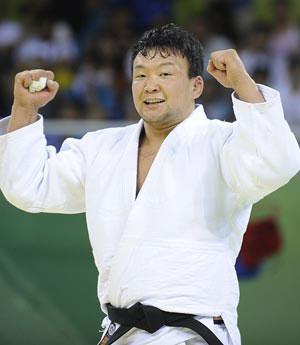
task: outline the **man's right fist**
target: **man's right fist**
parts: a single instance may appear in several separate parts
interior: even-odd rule
[[[38,119],[38,110],[52,100],[55,96],[59,88],[59,84],[54,79],[54,72],[40,69],[36,70],[24,71],[19,73],[15,76],[14,93],[14,100],[12,108],[11,115],[7,128],[7,132],[11,132],[18,129],[33,123]],[[39,91],[35,86],[35,92],[30,92],[29,87],[33,81],[39,81],[40,78],[47,78],[46,87]]]
[[[59,88],[59,84],[54,80],[54,74],[52,71],[48,71],[40,69],[25,71],[19,73],[15,75],[14,94],[14,107],[18,107],[26,109],[36,113],[38,109],[44,106],[54,98]],[[47,78],[47,83],[45,88],[41,91],[36,92],[32,93],[29,89],[30,86],[33,81],[37,81],[41,78]]]

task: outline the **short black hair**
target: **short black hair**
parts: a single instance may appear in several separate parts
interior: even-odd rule
[[[144,56],[149,56],[150,51],[154,50],[153,58],[158,53],[165,58],[171,54],[179,54],[183,57],[186,57],[189,65],[188,73],[188,77],[191,78],[198,76],[203,76],[203,50],[201,42],[191,33],[172,23],[163,26],[154,28],[143,33],[142,35],[132,47],[131,66],[133,69],[133,61],[140,52]]]

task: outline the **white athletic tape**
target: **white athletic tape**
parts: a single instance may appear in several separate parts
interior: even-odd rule
[[[42,77],[38,80],[40,81],[32,81],[29,87],[29,92],[33,93],[36,92],[41,91],[46,87],[47,83],[47,79],[46,77]]]

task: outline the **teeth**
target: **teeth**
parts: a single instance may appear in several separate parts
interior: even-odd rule
[[[148,104],[152,104],[165,102],[164,101],[164,100],[145,100],[144,102]]]

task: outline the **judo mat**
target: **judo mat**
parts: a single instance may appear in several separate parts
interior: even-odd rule
[[[84,215],[29,214],[16,209],[5,201],[0,192],[0,345],[7,345],[65,344],[84,345],[95,345],[100,337],[98,331],[101,318],[96,290],[97,282],[97,274],[90,248]],[[299,206],[300,176],[298,175],[287,185],[266,198],[254,207],[252,219],[268,216],[274,212],[278,215],[284,241],[282,253],[268,261],[262,268],[260,274],[255,278],[240,281],[241,295],[239,310],[239,324],[242,335],[242,345],[266,344],[279,345],[285,344],[294,345],[299,344],[300,330],[298,323],[298,315],[300,308],[300,213]]]

